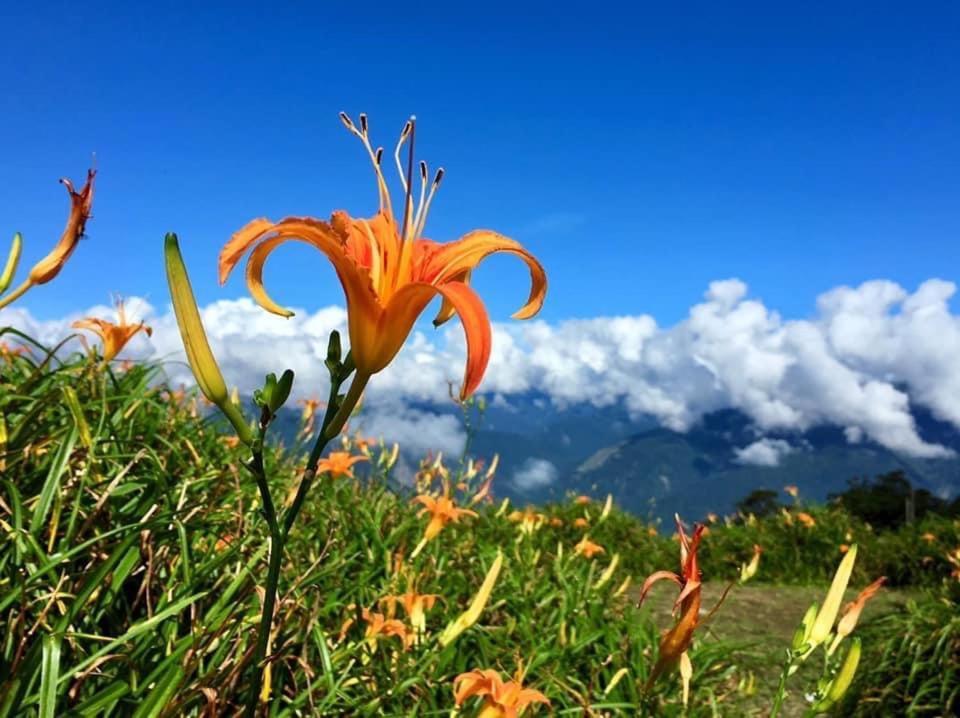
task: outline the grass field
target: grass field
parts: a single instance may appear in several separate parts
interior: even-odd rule
[[[496,474],[469,462],[424,460],[412,486],[394,476],[394,448],[351,436],[334,447],[358,458],[355,478],[322,472],[309,494],[280,566],[279,595],[264,663],[267,689],[255,704],[264,715],[450,715],[456,676],[479,669],[514,675],[551,702],[526,711],[562,715],[767,715],[793,633],[812,600],[822,601],[849,534],[860,544],[848,598],[882,572],[896,584],[867,605],[856,634],[864,634],[864,654],[852,692],[874,698],[875,715],[893,715],[914,700],[914,715],[947,715],[956,705],[960,632],[938,609],[957,605],[948,551],[960,542],[956,523],[936,519],[896,532],[876,532],[834,508],[799,506],[783,516],[717,520],[702,537],[703,614],[761,542],[764,548],[755,578],[733,590],[711,624],[697,629],[690,652],[694,675],[686,709],[678,676],[672,667],[647,689],[677,591],[669,582],[656,586],[642,609],[635,609],[638,586],[652,572],[680,568],[677,537],[645,524],[598,498],[575,498],[547,507],[513,507],[496,500]],[[238,714],[247,700],[270,545],[262,503],[242,448],[209,414],[200,397],[164,386],[161,366],[140,364],[103,370],[97,359],[77,354],[59,358],[35,345],[26,353],[7,351],[1,364],[0,525],[6,536],[0,548],[0,716],[214,716]],[[293,503],[307,443],[268,445],[263,456],[271,490],[281,510]],[[413,496],[450,500],[478,514],[446,522],[431,541],[423,541],[429,520]],[[782,715],[802,715],[821,671],[812,658],[790,680]],[[403,594],[430,595],[420,629],[403,602]],[[469,699],[460,714],[480,712],[484,699]],[[870,714],[864,707],[844,703],[847,713]],[[910,676],[902,686],[888,676]]]

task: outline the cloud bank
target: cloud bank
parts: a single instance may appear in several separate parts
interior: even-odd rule
[[[950,455],[949,450],[920,438],[909,410],[911,401],[928,407],[938,418],[960,427],[960,317],[951,313],[948,302],[956,290],[955,284],[933,278],[911,292],[885,279],[831,290],[818,298],[815,317],[788,321],[749,294],[745,283],[731,279],[711,283],[702,301],[691,308],[685,321],[663,328],[649,315],[495,324],[493,354],[482,392],[504,395],[534,390],[545,393],[558,406],[587,401],[600,406],[621,402],[635,415],[653,415],[665,426],[683,432],[706,412],[728,407],[746,412],[761,431],[803,430],[823,422],[842,426],[851,442],[867,438],[906,455],[931,458]],[[265,373],[290,367],[297,372],[296,395],[325,395],[326,371],[323,365],[329,332],[336,328],[345,333],[345,311],[333,306],[285,320],[263,312],[247,299],[214,302],[201,311],[214,351],[229,382],[248,392],[260,384]],[[440,332],[417,330],[395,362],[372,382],[367,401],[371,407],[447,400],[447,382],[461,380],[465,352],[461,329],[451,325]],[[124,355],[170,360],[166,372],[174,383],[191,383],[176,325],[168,308],[161,313],[142,300],[132,300],[127,307],[154,327],[152,340],[139,335]],[[74,316],[40,321],[23,309],[0,310],[0,326],[12,325],[50,344],[66,336]],[[449,441],[461,441],[451,427],[423,425],[415,434],[435,431]],[[82,314],[111,317],[111,307],[94,307]],[[751,453],[770,456],[770,444]]]

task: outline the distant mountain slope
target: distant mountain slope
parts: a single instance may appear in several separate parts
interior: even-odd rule
[[[804,432],[759,433],[745,414],[731,409],[709,413],[685,434],[660,427],[651,418],[632,419],[622,405],[603,407],[580,404],[558,408],[541,395],[523,394],[490,403],[470,446],[472,455],[488,457],[499,452],[502,464],[494,488],[496,494],[524,504],[562,498],[569,491],[601,497],[611,492],[621,506],[637,514],[669,520],[675,510],[692,519],[733,510],[736,502],[758,487],[780,491],[785,484],[797,484],[805,498],[820,500],[844,488],[853,476],[871,476],[901,468],[914,483],[944,497],[960,493],[960,459],[922,460],[901,456],[871,441],[850,443],[841,428],[823,425]],[[920,435],[960,452],[960,432],[921,409],[914,411]],[[742,463],[737,453],[763,437],[780,446],[779,462],[773,466]],[[531,461],[550,462],[550,483],[526,481],[524,471]],[[442,414],[459,412],[455,406],[415,405],[415,410]],[[293,412],[283,420],[282,434],[290,434],[295,424]],[[411,463],[420,457],[408,456]]]

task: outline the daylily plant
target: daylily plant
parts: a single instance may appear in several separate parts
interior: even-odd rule
[[[201,392],[225,414],[252,455],[246,466],[256,479],[271,540],[265,591],[255,649],[246,716],[253,717],[259,700],[269,702],[269,690],[260,691],[285,542],[321,465],[321,457],[330,441],[339,435],[358,406],[370,377],[385,368],[400,350],[418,318],[435,296],[443,300],[434,324],[438,326],[458,314],[467,338],[467,361],[459,398],[463,401],[477,390],[491,356],[492,330],[484,304],[469,284],[470,274],[484,258],[499,251],[519,256],[530,269],[531,288],[527,301],[513,317],[524,320],[537,314],[543,303],[547,285],[544,267],[519,243],[489,230],[476,230],[451,243],[439,244],[423,237],[427,214],[444,173],[441,168],[429,183],[427,163],[414,163],[415,119],[411,118],[404,126],[395,153],[403,191],[402,215],[396,216],[382,168],[383,151],[370,145],[367,116],[361,114],[358,127],[345,113],[340,116],[347,129],[360,139],[374,167],[379,197],[379,212],[369,219],[354,218],[342,211],[334,212],[329,221],[306,217],[290,217],[276,222],[257,218],[240,230],[223,246],[218,263],[220,283],[224,283],[237,263],[249,252],[246,268],[247,285],[255,301],[267,311],[289,318],[293,313],[274,302],[263,287],[264,262],[279,245],[294,239],[318,248],[331,261],[345,294],[351,351],[341,357],[340,335],[335,331],[331,334],[325,363],[330,373],[330,394],[320,429],[292,500],[278,513],[267,480],[263,451],[266,431],[289,395],[292,373],[288,370],[280,380],[268,374],[266,387],[253,397],[260,409],[260,419],[254,431],[239,406],[229,399],[225,383],[207,339],[175,234],[169,234],[165,241],[165,258],[172,299],[187,357]],[[431,518],[417,552],[447,523],[474,512],[456,508],[448,494],[442,497],[418,496]],[[330,456],[323,468],[350,471],[341,459]],[[414,167],[419,168],[420,192],[415,198]],[[408,153],[405,173],[400,156],[406,144]],[[313,429],[311,406],[304,427]],[[343,395],[339,391],[349,379],[349,388]],[[387,460],[396,461],[397,450]]]
[[[474,230],[452,243],[440,244],[423,237],[428,211],[444,173],[441,168],[429,183],[427,164],[419,162],[420,192],[415,206],[413,151],[416,119],[412,118],[403,127],[395,154],[404,196],[401,217],[396,217],[382,166],[383,149],[371,146],[366,115],[360,114],[358,127],[346,114],[340,114],[345,127],[361,141],[373,164],[379,196],[379,212],[369,219],[357,219],[340,210],[327,221],[306,217],[291,217],[275,222],[263,218],[253,220],[230,239],[219,256],[219,277],[222,285],[243,256],[250,250],[246,273],[247,285],[255,301],[267,311],[289,318],[294,313],[278,304],[267,294],[263,282],[264,264],[274,249],[292,239],[310,244],[325,254],[333,265],[345,292],[352,359],[358,371],[354,383],[363,386],[370,376],[384,369],[400,350],[419,316],[438,294],[444,301],[434,323],[437,327],[459,314],[467,339],[467,361],[460,397],[464,400],[477,389],[489,361],[492,337],[490,322],[482,300],[469,285],[470,272],[486,257],[499,251],[517,255],[529,266],[532,286],[527,302],[513,316],[519,320],[533,317],[543,305],[547,283],[544,267],[520,243],[490,230]],[[406,143],[410,152],[405,173],[400,156]]]
[[[700,615],[702,585],[697,553],[705,526],[699,523],[695,525],[692,537],[687,537],[679,515],[675,516],[680,546],[680,562],[681,570],[679,574],[668,571],[658,571],[650,575],[643,584],[638,604],[642,604],[654,584],[661,580],[671,580],[681,589],[674,605],[674,613],[679,615],[678,623],[664,633],[660,643],[658,659],[647,681],[646,690],[650,690],[660,675],[679,666],[682,683],[684,705],[688,701],[692,666],[688,653],[693,641],[695,630],[711,619],[723,602],[732,584],[727,587],[717,604],[703,620]]]

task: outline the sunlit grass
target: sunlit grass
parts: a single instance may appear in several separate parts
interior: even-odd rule
[[[257,589],[266,570],[267,547],[256,487],[241,466],[243,451],[210,420],[201,397],[164,387],[162,366],[134,364],[102,370],[98,358],[75,354],[59,358],[34,345],[28,354],[8,350],[0,359],[0,531],[0,715],[164,716],[233,714],[241,705],[261,603]],[[656,659],[660,631],[671,624],[665,591],[642,610],[634,608],[637,582],[656,569],[675,569],[678,548],[674,536],[604,504],[605,497],[537,507],[525,529],[525,508],[485,499],[472,505],[486,474],[448,457],[443,470],[424,464],[419,489],[440,493],[446,481],[456,503],[478,513],[447,524],[412,558],[430,520],[394,475],[393,448],[347,441],[344,451],[369,455],[348,475],[316,481],[288,546],[270,648],[271,715],[447,715],[454,706],[453,678],[474,670],[498,670],[505,680],[523,670],[523,684],[546,695],[555,714],[684,715],[677,675],[662,677],[648,696],[641,690]],[[701,566],[710,591],[738,578],[756,543],[764,547],[756,575],[740,597],[737,587],[713,623],[695,642],[689,715],[762,715],[770,687],[764,665],[777,665],[807,599],[793,600],[764,583],[806,583],[822,594],[851,532],[861,551],[852,584],[858,588],[882,573],[899,585],[938,587],[951,578],[946,552],[959,543],[957,524],[935,519],[891,533],[877,533],[836,509],[803,506],[816,522],[811,528],[778,516],[712,523],[703,539]],[[950,698],[959,678],[936,668],[956,656],[956,631],[944,625],[950,606],[891,613],[883,598],[864,612],[864,651],[882,650],[883,662],[866,662],[857,688],[876,702],[909,695],[932,705]],[[274,496],[291,498],[305,446],[271,446],[266,455]],[[474,623],[444,646],[444,631],[468,609],[501,551],[504,562]],[[437,596],[414,640],[405,639],[413,627],[401,603],[382,600],[409,592]],[[364,609],[402,627],[368,636]],[[930,687],[945,674],[952,683],[945,695]],[[604,551],[577,552],[585,536]],[[482,702],[473,698],[463,703],[466,716]],[[882,631],[903,633],[895,647]],[[25,342],[8,331],[0,340]]]

